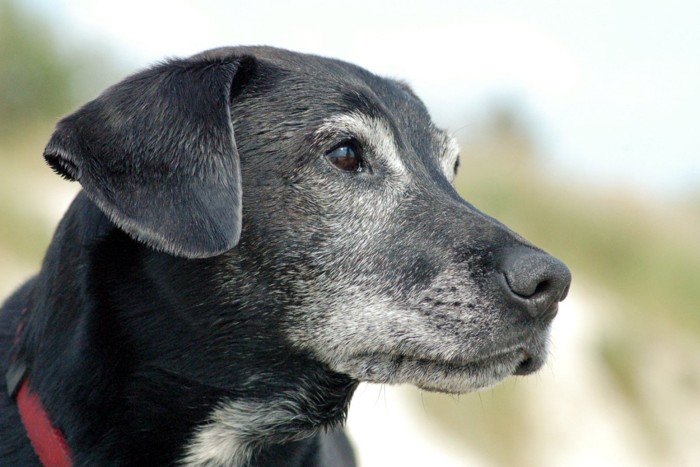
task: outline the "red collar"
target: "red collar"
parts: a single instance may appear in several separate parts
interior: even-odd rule
[[[20,415],[26,431],[35,452],[45,467],[71,467],[72,464],[68,445],[61,431],[53,425],[37,394],[31,391],[27,377],[25,376],[17,393],[16,399]]]
[[[54,426],[38,395],[32,391],[29,385],[28,371],[25,363],[14,356],[6,376],[6,385],[9,397],[16,399],[19,413],[29,439],[33,448],[41,463],[45,467],[72,467],[69,447],[62,432]],[[23,308],[15,336],[14,345],[18,345],[20,335],[24,327],[24,322],[27,308]]]

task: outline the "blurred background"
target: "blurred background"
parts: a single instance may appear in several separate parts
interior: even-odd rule
[[[644,1],[621,0],[401,1],[357,0],[341,4],[318,0],[298,0],[293,2],[177,1],[0,0],[0,296],[4,296],[37,270],[54,227],[79,187],[54,176],[40,156],[57,119],[126,75],[166,57],[187,55],[219,45],[266,44],[345,59],[380,74],[407,80],[424,100],[437,122],[458,137],[463,152],[457,186],[464,197],[569,264],[575,278],[571,292],[554,324],[551,357],[545,369],[533,376],[508,380],[489,391],[456,397],[426,393],[408,387],[360,386],[349,416],[349,428],[363,466],[407,465],[469,466],[700,466],[700,130],[700,3],[694,0]]]

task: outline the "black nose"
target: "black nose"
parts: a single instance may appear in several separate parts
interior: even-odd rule
[[[519,249],[510,252],[503,258],[502,269],[509,292],[514,299],[525,307],[528,314],[534,318],[551,319],[556,315],[559,302],[565,298],[568,292],[571,280],[571,274],[568,268],[559,260],[545,253],[529,249]]]

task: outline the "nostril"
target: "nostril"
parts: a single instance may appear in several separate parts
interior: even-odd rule
[[[546,294],[548,289],[552,286],[550,280],[545,280],[539,283],[538,283],[534,291],[531,295]]]
[[[545,253],[528,249],[511,251],[504,257],[502,269],[509,292],[523,304],[531,316],[550,319],[556,314],[558,302],[565,298],[570,284],[571,274],[567,267],[560,261]]]

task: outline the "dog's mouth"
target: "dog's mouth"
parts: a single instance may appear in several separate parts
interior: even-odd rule
[[[398,384],[407,383],[429,391],[451,393],[466,393],[490,387],[511,375],[525,375],[535,372],[543,365],[545,358],[545,349],[528,349],[524,347],[518,347],[497,353],[493,355],[476,359],[462,358],[434,358],[418,357],[404,354],[384,353],[368,353],[356,355],[344,360],[336,369],[361,381],[384,384]]]

